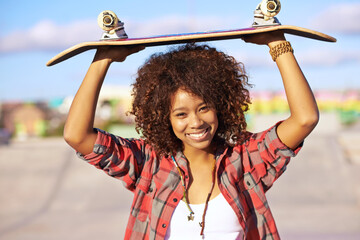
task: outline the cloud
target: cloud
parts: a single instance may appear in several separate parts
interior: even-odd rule
[[[51,21],[46,20],[36,24],[31,28],[27,30],[13,32],[5,36],[0,38],[0,52],[5,53],[11,52],[49,50],[58,50],[83,41],[95,40],[101,34],[97,28],[96,21],[81,21],[66,25],[58,25]]]
[[[347,34],[360,34],[360,3],[341,3],[332,5],[327,8],[322,12],[311,20],[311,28],[318,29],[322,31],[335,32]]]
[[[232,18],[225,19],[221,18],[208,16],[199,18],[191,18],[175,15],[170,16],[166,16],[145,22],[130,21],[125,24],[125,29],[129,36],[136,37],[140,37],[157,35],[172,34],[176,34],[190,32],[218,30],[228,25],[237,21]]]
[[[265,67],[267,68],[271,68],[274,66],[272,61],[270,55],[267,56],[262,53],[256,53],[247,51],[233,50],[231,54],[236,60],[241,62],[244,63],[246,68],[250,67],[259,68]]]
[[[321,50],[311,49],[307,51],[299,54],[298,58],[301,63],[301,65],[316,66],[316,67],[321,66],[329,67],[341,64],[352,62],[356,62],[360,63],[360,51],[338,51],[334,50],[330,51],[325,49]]]
[[[96,41],[101,37],[102,31],[98,26],[96,21],[92,20],[86,20],[74,22],[66,25],[60,25],[48,20],[43,20],[27,30],[13,32],[0,38],[0,53],[7,53],[25,51],[37,51],[62,50],[75,44],[87,41]],[[220,29],[220,27],[234,22],[234,19],[229,18],[225,20],[213,17],[204,17],[197,19],[189,19],[188,17],[176,16],[168,16],[150,20],[146,22],[141,22],[128,20],[125,24],[125,30],[130,37],[138,37],[151,36],[165,34],[174,34],[188,32]]]
[[[340,51],[338,50],[320,49],[309,48],[303,51],[295,51],[295,55],[301,66],[324,67],[331,67],[336,66],[341,64],[352,63],[356,62],[360,64],[360,51],[354,51],[346,50]],[[246,67],[263,68],[273,68],[274,64],[271,59],[270,55],[265,57],[264,54],[259,52],[240,51],[236,50],[231,53],[237,60],[243,62]]]

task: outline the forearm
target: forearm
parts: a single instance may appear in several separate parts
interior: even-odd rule
[[[97,136],[93,129],[96,107],[100,90],[109,67],[112,62],[122,62],[130,55],[144,49],[142,46],[132,47],[115,47],[105,46],[97,49],[95,57],[74,99],[65,125],[64,134],[65,140],[76,150],[84,154],[90,153],[92,150]]]
[[[106,59],[101,60],[94,60],[89,69],[77,93],[76,94],[70,109],[64,130],[64,138],[74,149],[84,154],[91,152],[96,139],[96,135],[93,130],[96,107],[100,90],[108,69],[110,65],[110,61]]]
[[[311,89],[292,52],[288,52],[279,56],[276,60],[277,65],[281,74],[291,114],[289,118],[278,127],[278,132],[279,136],[287,146],[294,148],[311,132],[318,122],[319,116],[317,105]],[[277,41],[269,44],[270,48],[277,44]]]

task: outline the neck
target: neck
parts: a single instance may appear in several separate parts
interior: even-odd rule
[[[191,164],[202,164],[206,163],[213,162],[215,157],[214,151],[207,150],[203,150],[195,149],[197,150],[191,149],[184,149],[183,153]]]

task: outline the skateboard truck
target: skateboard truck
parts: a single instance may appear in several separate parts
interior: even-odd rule
[[[124,23],[120,21],[114,12],[110,11],[107,10],[100,13],[97,20],[98,22],[99,27],[103,29],[104,31],[100,40],[108,40],[123,39],[128,38],[128,37],[124,29]]]
[[[257,7],[254,12],[254,21],[252,25],[254,27],[261,27],[268,26],[281,25],[277,18],[275,16],[280,12],[281,6],[280,0],[262,0],[262,1]]]

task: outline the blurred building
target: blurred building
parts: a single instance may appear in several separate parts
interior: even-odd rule
[[[47,102],[26,103],[16,102],[11,102],[0,104],[0,135],[6,136],[10,133],[14,138],[21,139],[25,139],[34,137],[53,136],[62,136],[65,121],[74,97],[65,97],[67,98],[54,99]],[[102,87],[98,102],[95,117],[95,126],[110,131],[126,124],[134,124],[134,116],[127,114],[131,107],[132,103],[131,88],[126,86],[106,85]],[[360,117],[360,90],[338,91],[315,91],[315,95],[319,108],[321,112],[330,112],[335,114],[342,124],[349,125],[359,121]],[[250,127],[254,117],[259,114],[263,115],[270,114],[288,114],[289,110],[288,105],[284,91],[274,92],[266,91],[251,92],[251,105],[246,117]]]
[[[45,103],[39,103],[35,104],[31,103],[6,103],[2,105],[1,124],[2,128],[4,128],[16,138],[21,139],[26,139],[30,137],[40,137],[45,135],[46,131],[46,123],[48,119],[47,108]]]

